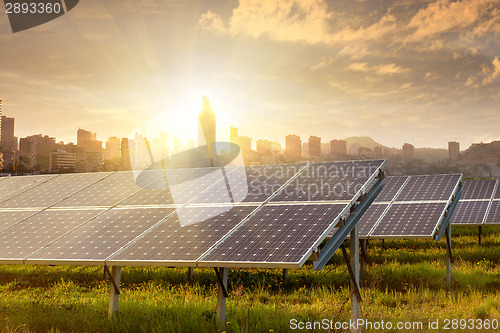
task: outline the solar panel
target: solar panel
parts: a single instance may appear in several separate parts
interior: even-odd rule
[[[487,217],[484,223],[485,224],[492,224],[496,225],[500,223],[500,201],[493,201],[492,203],[491,201],[491,206]]]
[[[461,177],[460,173],[453,175],[427,175],[411,176],[410,178],[398,196],[394,201],[426,201],[445,200],[449,200],[451,195],[457,187]]]
[[[141,187],[137,186],[132,171],[123,171],[121,172],[117,172],[97,182],[81,191],[56,204],[55,207],[75,207],[98,206],[113,206],[137,191],[141,190]]]
[[[352,161],[329,163],[314,163],[307,168],[276,195],[271,200],[271,202],[290,201],[300,202],[307,201],[321,201],[350,200],[359,192],[371,177],[374,177],[376,171],[385,162],[378,160],[371,160],[369,161]]]
[[[436,223],[441,220],[447,206],[447,203],[413,203],[411,204],[393,204],[388,210],[384,217],[379,223],[370,236],[371,237],[381,237],[385,238],[398,237],[408,237],[433,238],[436,228]]]
[[[0,202],[12,197],[27,190],[43,183],[57,176],[58,175],[40,175],[36,176],[22,176],[8,177],[0,183]]]
[[[97,262],[102,262],[108,257],[130,242],[174,211],[172,208],[120,209],[115,208],[107,211],[101,215],[81,226],[44,249],[27,259],[30,263],[43,262],[59,262],[63,263],[80,262],[90,263]]]
[[[497,185],[496,190],[494,197],[496,199],[500,199],[500,181],[497,181]]]
[[[155,205],[184,204],[190,201],[198,195],[205,191],[215,184],[218,186],[225,185],[222,172],[220,168],[194,168],[190,169],[167,169],[164,171],[157,171],[157,177],[148,185],[140,185],[147,187],[121,202],[119,206],[136,205]],[[230,202],[228,195],[224,202]]]
[[[401,188],[409,178],[408,176],[394,176],[392,177],[385,177],[383,181],[383,189],[375,199],[375,202],[388,202],[392,201]]]
[[[489,201],[459,201],[451,219],[451,224],[472,225],[482,224],[489,205]]]
[[[462,193],[461,200],[476,199],[490,199],[493,193],[496,184],[496,180],[490,179],[483,179],[479,180],[465,180],[463,183],[463,188]]]
[[[210,207],[185,207],[180,209],[169,218],[160,224],[150,232],[146,234],[109,259],[108,263],[112,265],[119,265],[125,263],[132,265],[136,263],[159,263],[175,265],[177,263],[194,262],[204,253],[217,243],[232,229],[249,215],[249,214],[259,206],[233,206],[228,210],[224,207],[212,206]],[[190,218],[198,222],[181,228],[180,219]],[[199,216],[204,217],[201,221]]]
[[[390,205],[386,204],[372,204],[363,215],[360,219],[358,223],[359,233],[359,237],[367,237],[372,229],[377,223],[386,209]]]
[[[56,239],[102,212],[102,210],[46,210],[35,215],[5,230],[0,233],[0,261],[10,261],[14,260],[21,261],[28,256]]]
[[[111,174],[112,173],[83,173],[81,174],[64,174],[51,178],[47,181],[22,193],[22,195],[18,195],[0,204],[0,208],[22,208],[35,207],[46,208],[60,201]]]
[[[3,210],[5,211],[0,211],[0,231],[1,231],[13,225],[18,223],[31,216],[39,212],[40,211],[25,210],[27,211],[19,211],[15,210],[11,211],[7,211]]]
[[[209,266],[222,262],[233,266],[248,267],[259,267],[259,263],[267,267],[274,263],[281,267],[287,264],[295,265],[299,267],[306,261],[312,252],[312,248],[319,245],[326,232],[335,227],[342,213],[346,208],[345,204],[309,204],[305,205],[267,205],[261,209],[200,261],[200,265]]]

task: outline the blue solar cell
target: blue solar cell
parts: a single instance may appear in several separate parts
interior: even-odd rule
[[[396,198],[396,201],[424,201],[445,200],[449,200],[453,192],[458,186],[461,179],[461,175],[457,174],[455,175],[427,175],[411,176],[409,180]]]
[[[490,209],[488,215],[484,223],[487,224],[492,224],[496,225],[500,224],[500,201],[492,201]]]
[[[461,198],[461,200],[474,199],[490,199],[493,193],[494,188],[497,180],[487,179],[482,179],[480,180],[463,180],[463,188]]]
[[[489,203],[489,201],[459,201],[451,219],[451,223],[455,225],[481,225],[485,217]]]

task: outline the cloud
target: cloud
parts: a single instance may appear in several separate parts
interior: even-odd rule
[[[347,70],[368,73],[374,73],[382,75],[390,75],[403,73],[409,71],[409,69],[401,67],[393,63],[391,64],[377,65],[369,66],[368,63],[362,63],[356,62],[358,63],[353,63],[347,66]]]
[[[333,16],[333,13],[329,12],[326,4],[322,1],[298,0],[286,1],[288,0],[276,0],[272,1],[262,0],[241,0],[238,7],[234,9],[227,25],[224,23],[219,15],[209,11],[201,15],[199,22],[202,29],[228,33],[232,35],[242,35],[257,38],[264,36],[279,41],[299,41],[313,44],[320,43],[328,43],[330,38],[329,23]]]
[[[471,28],[474,34],[481,35],[488,31],[499,31],[498,25],[500,12],[498,7],[500,4],[500,0],[471,0],[459,1],[439,0],[430,4],[425,8],[421,9],[412,18],[406,27],[414,31],[408,36],[407,41],[419,41],[429,37],[442,34],[448,32],[464,31],[466,29]]]
[[[483,73],[485,77],[482,82],[483,85],[487,85],[490,84],[500,76],[500,61],[498,57],[495,57],[491,64],[487,66],[483,66]]]

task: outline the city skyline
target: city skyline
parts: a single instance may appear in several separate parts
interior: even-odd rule
[[[4,114],[17,120],[16,136],[23,137],[37,133],[48,134],[66,142],[74,140],[75,128],[87,128],[99,134],[101,141],[110,136],[127,137],[134,128],[166,111],[195,123],[201,96],[206,94],[218,116],[221,133],[228,136],[231,125],[252,138],[278,141],[283,147],[285,135],[296,134],[305,140],[312,135],[330,140],[356,136],[369,136],[385,146],[400,148],[406,141],[417,147],[447,148],[448,141],[458,141],[464,149],[474,142],[489,142],[499,138],[500,115],[497,111],[500,93],[499,1],[455,2],[444,1],[426,2],[310,2],[296,0],[287,5],[276,1],[241,1],[194,2],[186,3],[140,1],[125,5],[115,1],[83,3],[63,17],[28,31],[12,34],[5,13],[0,13],[0,37],[2,41],[2,66],[0,88],[4,102]]]

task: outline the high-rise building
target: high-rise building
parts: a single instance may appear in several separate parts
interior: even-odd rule
[[[102,171],[104,166],[104,155],[102,145],[102,141],[98,141],[96,138],[96,134],[86,130],[82,129],[78,129],[77,134],[77,146],[78,148],[76,152],[77,156],[77,166],[76,168],[77,172],[91,172]]]
[[[321,156],[321,138],[314,136],[310,136],[308,140],[308,148],[309,156],[312,157],[316,157]]]
[[[46,171],[50,170],[50,161],[52,152],[55,150],[56,145],[55,138],[45,135],[40,134],[31,136],[20,139],[20,161],[22,157],[22,161],[24,168],[31,170],[37,170]]]
[[[121,170],[131,170],[130,152],[129,147],[130,149],[130,143],[128,138],[122,138],[121,141],[120,148],[121,166]]]
[[[18,143],[18,138],[14,136],[14,118],[10,118],[5,116],[0,116],[0,131],[2,132],[2,136],[0,140],[0,154],[3,154],[3,164],[4,168],[12,169],[16,163],[17,159]]]
[[[334,139],[330,141],[330,155],[338,157],[347,155],[347,142],[343,140],[340,140]]]
[[[58,150],[51,153],[50,166],[50,171],[54,173],[72,173],[76,171],[76,153],[72,153],[62,150]]]
[[[310,157],[309,152],[309,143],[307,142],[303,142],[305,143],[302,143],[301,155],[306,158]]]
[[[448,142],[448,146],[449,158],[451,161],[455,161],[458,160],[460,152],[460,146],[459,142],[451,141],[452,142]]]
[[[281,145],[277,142],[276,141],[262,140],[257,140],[256,143],[256,151],[261,154],[280,154],[282,153],[282,149]]]
[[[113,160],[120,159],[120,145],[121,139],[117,137],[110,137],[106,142],[104,153],[104,159],[107,160]]]
[[[302,144],[300,137],[297,135],[287,135],[285,139],[285,156],[292,159],[297,158],[301,158]]]
[[[206,144],[210,146],[210,142],[216,142],[216,116],[211,106],[209,100],[206,96],[202,96],[202,107],[201,111],[198,115],[199,124],[198,128],[197,143],[198,146],[202,146]]]
[[[402,147],[403,160],[406,161],[413,161],[414,157],[414,146],[408,143],[404,143]]]
[[[238,132],[238,128],[232,127],[230,129],[230,142],[235,144],[239,147],[240,151],[244,154],[251,152],[251,143],[252,139],[250,137],[244,136],[240,136]]]
[[[374,154],[375,158],[382,158],[383,156],[383,148],[379,146],[375,146],[373,149]]]

